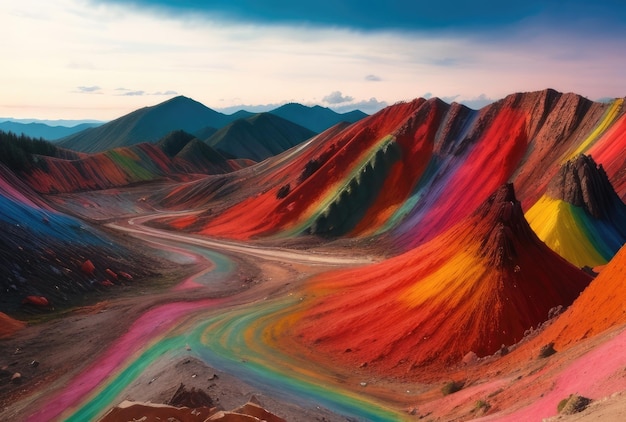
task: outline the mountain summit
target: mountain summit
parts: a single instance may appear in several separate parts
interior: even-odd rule
[[[128,146],[142,142],[155,142],[174,130],[181,130],[191,133],[210,127],[219,128],[229,123],[231,118],[228,116],[213,110],[190,98],[179,96],[154,106],[144,107],[103,125],[98,127],[89,129],[62,139],[59,143],[61,147],[84,152],[96,152],[123,146]]]

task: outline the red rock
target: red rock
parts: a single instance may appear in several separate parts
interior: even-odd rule
[[[114,279],[117,280],[118,278],[118,274],[117,274],[113,271],[111,269],[107,268],[105,271],[106,273]]]
[[[50,303],[49,303],[48,299],[42,296],[36,296],[32,295],[34,296],[27,296],[27,297],[23,299],[22,304],[29,305],[31,305],[39,307],[45,307],[49,306]]]
[[[122,277],[127,280],[133,280],[133,278],[129,273],[122,271],[118,271],[118,275]]]
[[[81,267],[81,271],[85,274],[91,276],[94,274],[95,268],[95,267],[91,260],[88,259],[83,263]]]

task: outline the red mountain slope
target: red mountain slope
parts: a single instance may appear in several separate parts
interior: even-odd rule
[[[516,199],[511,185],[505,185],[492,194],[473,214],[437,238],[409,252],[373,266],[330,273],[318,277],[311,282],[306,294],[305,309],[282,319],[277,326],[288,327],[282,341],[313,347],[329,358],[355,367],[367,363],[368,367],[382,374],[401,375],[424,365],[438,366],[456,363],[471,350],[480,356],[495,353],[502,344],[509,345],[521,340],[525,330],[546,320],[550,309],[558,305],[569,305],[591,280],[588,275],[568,263],[553,252],[538,239],[525,221],[520,204]]]

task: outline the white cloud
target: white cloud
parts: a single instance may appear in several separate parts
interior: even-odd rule
[[[127,91],[122,94],[118,94],[120,95],[125,96],[141,96],[146,95],[146,92],[142,90],[137,90],[133,91]]]
[[[78,86],[76,91],[74,92],[83,93],[95,93],[101,90],[102,89],[98,86]]]
[[[476,97],[461,100],[460,103],[465,105],[470,108],[475,109],[479,109],[485,106],[494,102],[495,100],[486,96],[484,93]]]
[[[152,95],[165,96],[169,96],[178,95],[178,92],[172,90],[168,90],[166,91],[158,91],[151,94]]]
[[[322,101],[327,103],[330,104],[339,104],[353,101],[354,98],[350,96],[343,96],[341,92],[339,91],[333,91],[333,92],[323,98]]]
[[[380,101],[373,97],[368,100],[359,101],[345,105],[331,107],[336,112],[342,113],[354,110],[360,110],[368,114],[373,114],[390,105],[385,101]]]

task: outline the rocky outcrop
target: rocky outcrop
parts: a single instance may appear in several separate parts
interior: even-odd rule
[[[615,192],[606,173],[601,165],[596,164],[592,157],[581,154],[575,158],[566,162],[560,169],[556,176],[551,180],[548,186],[547,195],[553,198],[562,200],[571,204],[582,208],[589,214],[598,219],[608,217],[617,203],[622,203]]]
[[[506,184],[489,197],[475,213],[482,220],[491,226],[482,239],[481,248],[482,254],[487,257],[490,264],[495,267],[515,271],[520,271],[515,261],[518,255],[517,244],[537,241],[536,237],[524,217],[520,202],[516,199],[513,184]],[[519,253],[526,253],[522,249]]]

